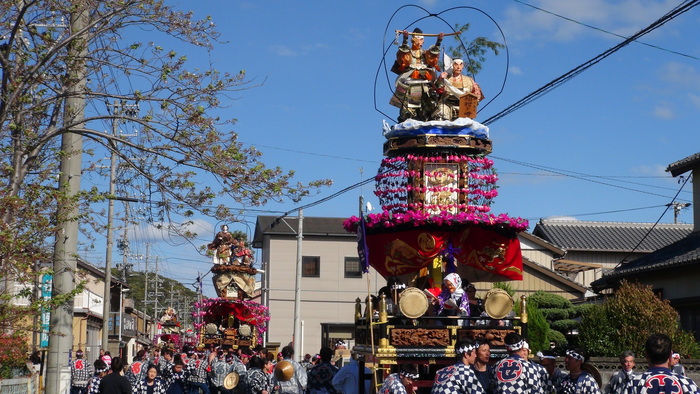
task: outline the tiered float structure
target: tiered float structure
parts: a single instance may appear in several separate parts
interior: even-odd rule
[[[399,364],[412,363],[422,365],[418,386],[430,387],[436,370],[454,362],[454,345],[460,338],[467,337],[491,342],[494,356],[504,355],[503,340],[507,332],[516,331],[526,335],[526,313],[516,316],[511,313],[514,301],[505,291],[498,289],[490,290],[485,300],[487,315],[475,317],[442,317],[435,314],[431,299],[439,293],[444,275],[457,272],[464,281],[483,282],[522,280],[522,258],[517,234],[529,226],[526,220],[490,212],[492,201],[497,195],[497,176],[492,160],[486,156],[493,150],[488,128],[467,116],[448,121],[418,121],[410,119],[392,126],[384,124],[384,157],[376,177],[376,194],[380,200],[382,211],[348,219],[344,224],[348,231],[358,233],[358,253],[366,267],[371,266],[394,285],[388,297],[382,294],[376,313],[368,302],[356,301],[356,345],[352,352],[362,354],[368,364],[373,364],[384,372],[378,379],[397,370]],[[460,109],[461,113],[476,113],[476,100],[464,97],[462,105],[473,107]],[[524,297],[521,301],[521,310],[525,312]]]
[[[258,272],[252,265],[252,253],[243,240],[234,239],[226,226],[222,226],[222,231],[218,233],[214,241],[207,246],[213,252],[214,265],[211,270],[214,275],[212,279],[217,293],[218,298],[208,298],[196,303],[193,315],[199,345],[207,347],[219,347],[223,349],[245,347],[253,348],[262,342],[262,335],[266,331],[269,318],[269,311],[267,307],[251,300],[255,290],[255,276]]]

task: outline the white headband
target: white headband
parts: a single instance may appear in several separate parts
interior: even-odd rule
[[[549,359],[556,360],[556,357],[554,356],[549,355],[545,355],[541,352],[537,352],[537,356],[541,359]]]
[[[511,345],[506,344],[505,346],[507,351],[511,352],[516,351],[523,348],[529,348],[529,347],[525,341],[523,340]]]
[[[457,349],[457,353],[461,355],[462,354],[467,353],[478,348],[478,344],[475,344],[471,345],[466,345],[461,347]]]
[[[419,378],[419,374],[414,374],[407,372],[400,372],[400,375],[411,379],[413,380],[417,380]]]
[[[568,350],[566,353],[566,355],[575,359],[583,362],[584,360],[584,356],[572,350]]]

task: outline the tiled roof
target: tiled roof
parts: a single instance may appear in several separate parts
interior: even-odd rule
[[[680,240],[649,254],[632,261],[620,267],[592,283],[592,286],[596,289],[605,289],[615,284],[617,280],[629,275],[671,268],[675,269],[690,264],[695,264],[700,263],[700,231],[696,231]]]
[[[679,240],[690,234],[694,225],[684,224],[623,223],[619,222],[592,222],[568,220],[543,220],[534,227],[533,234],[542,238],[558,247],[570,251],[614,251],[625,252],[634,250],[638,252],[652,252]]]
[[[700,152],[695,154],[687,157],[671,164],[667,167],[666,171],[671,173],[674,177],[682,174],[686,172],[691,170],[695,166],[697,166],[700,161]]]
[[[302,230],[305,235],[327,235],[356,237],[356,234],[347,232],[343,227],[343,222],[348,218],[316,217],[303,217]],[[253,241],[262,241],[263,234],[290,235],[295,235],[298,228],[298,217],[287,217],[278,221],[276,220],[280,217],[274,216],[258,216]]]

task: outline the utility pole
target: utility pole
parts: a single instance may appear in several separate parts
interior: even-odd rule
[[[144,299],[143,306],[144,304],[143,310],[145,316],[147,314],[148,296],[148,267],[150,248],[150,243],[146,243],[146,255],[145,259],[144,280]],[[145,317],[144,315],[144,319],[145,321]]]
[[[301,329],[301,288],[302,266],[302,251],[303,229],[303,210],[299,208],[298,217],[297,244],[295,293],[294,306],[294,327],[293,342],[295,359],[298,360],[301,355],[302,330]]]
[[[68,58],[73,59],[67,68],[70,84],[66,86],[64,117],[64,125],[69,128],[62,136],[60,169],[58,188],[70,202],[66,204],[60,204],[57,211],[60,228],[55,239],[53,268],[54,272],[52,296],[60,296],[71,293],[75,288],[75,276],[77,265],[79,223],[76,219],[80,214],[78,204],[73,202],[80,190],[82,159],[82,136],[70,130],[83,128],[85,108],[86,66],[88,44],[83,35],[76,35],[68,47]],[[46,366],[46,394],[66,393],[70,388],[70,369],[69,364],[71,348],[73,343],[73,298],[69,298],[63,305],[51,308],[49,347]],[[72,3],[74,11],[71,15],[70,32],[81,32],[86,28],[88,15],[84,1],[77,0]]]
[[[678,217],[682,209],[686,208],[692,205],[690,204],[692,203],[686,203],[675,202],[671,203],[665,205],[671,207],[672,207],[674,212],[674,224],[678,224]]]
[[[159,283],[159,256],[156,256],[155,269],[155,287],[154,296],[153,301],[154,299],[154,319],[158,320],[158,313],[159,305],[158,300],[160,288]]]
[[[111,308],[111,278],[112,254],[114,239],[114,227],[113,223],[114,211],[114,203],[116,199],[116,190],[117,150],[116,143],[111,143],[110,162],[110,167],[107,226],[107,241],[106,245],[104,298],[103,311],[104,321],[107,322],[110,316]],[[123,102],[115,101],[112,105],[112,136],[116,137],[119,133],[118,126],[119,119],[124,113],[128,116],[134,116],[138,109],[138,105],[128,105]],[[108,350],[108,335],[107,324],[104,324],[102,332],[102,348]],[[128,243],[126,237],[126,228],[129,226],[125,226],[123,244],[125,248]],[[126,264],[128,250],[124,249],[124,264]],[[113,321],[113,327],[116,328],[116,317]],[[128,214],[128,204],[124,214]],[[120,301],[122,296],[120,292]],[[126,215],[124,220],[127,221]]]
[[[112,144],[110,159],[110,174],[108,204],[107,233],[105,264],[104,298],[103,307],[103,318],[102,339],[101,346],[103,350],[108,350],[108,338],[109,334],[107,321],[109,321],[111,312],[111,271],[112,259],[113,237],[114,195],[115,197],[116,175],[117,158],[115,146]],[[117,131],[117,117],[121,112],[119,108],[119,103],[115,102],[113,105],[112,116],[112,135],[116,137]],[[116,319],[113,320],[113,327],[115,329]]]

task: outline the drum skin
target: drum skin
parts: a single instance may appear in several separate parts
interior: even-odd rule
[[[403,316],[414,319],[421,317],[427,312],[429,305],[427,297],[422,290],[414,287],[409,287],[401,293],[399,301],[399,309],[403,315]]]
[[[484,302],[484,308],[489,317],[496,319],[501,319],[506,317],[512,310],[514,303],[512,298],[505,290],[498,288],[494,288],[487,292]]]

